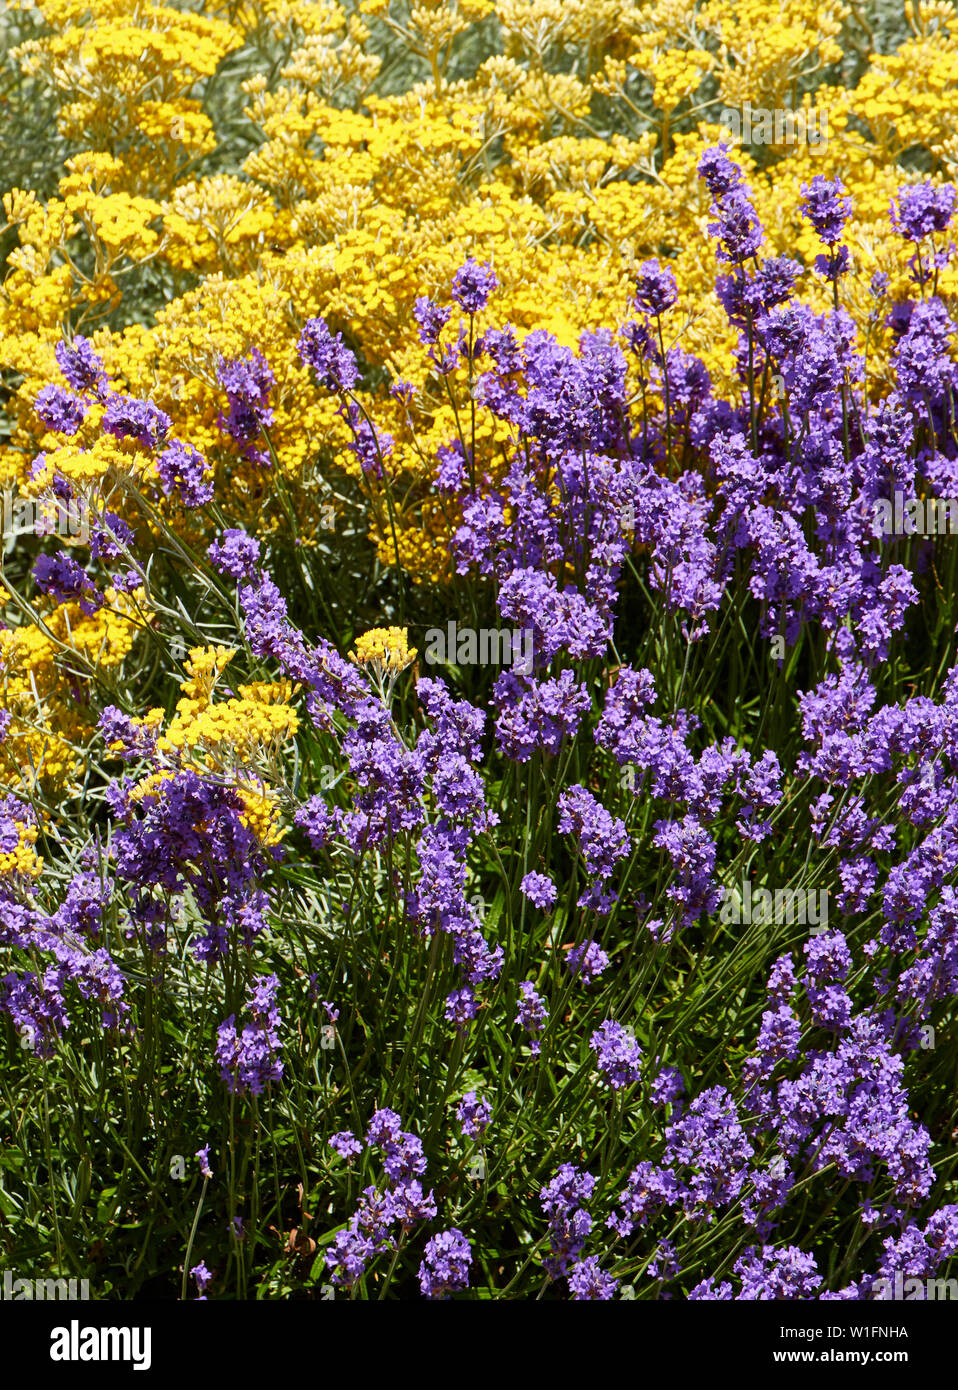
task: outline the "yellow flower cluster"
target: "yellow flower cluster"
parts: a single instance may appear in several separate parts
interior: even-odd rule
[[[958,171],[958,139],[950,129],[958,79],[958,18],[951,0],[906,5],[909,34],[894,52],[878,52],[862,8],[836,0],[812,7],[798,0],[650,0],[361,0],[264,0],[195,9],[136,0],[40,0],[51,33],[20,48],[19,63],[56,103],[60,128],[83,143],[49,200],[15,189],[4,197],[5,218],[18,237],[0,292],[0,371],[12,387],[10,442],[0,448],[0,474],[21,483],[40,449],[66,477],[89,484],[117,469],[147,469],[132,446],[81,442],[95,434],[96,412],[75,442],[50,442],[32,407],[39,386],[59,379],[52,352],[66,322],[89,335],[118,386],[154,400],[210,462],[234,524],[315,545],[330,480],[345,473],[361,487],[380,561],[418,577],[448,578],[448,538],[458,519],[437,506],[428,483],[435,450],[465,433],[479,458],[499,457],[507,432],[482,414],[472,426],[468,369],[439,380],[416,340],[411,308],[419,294],[446,296],[453,273],[469,254],[493,263],[500,285],[486,320],[550,331],[571,347],[582,330],[627,319],[634,266],[647,256],[671,257],[681,292],[672,333],[703,360],[719,390],[735,390],[734,334],[714,294],[716,263],[708,196],[695,170],[704,148],[729,135],[746,106],[800,114],[822,138],[738,149],[771,254],[797,252],[809,265],[820,248],[800,212],[801,186],[816,174],[841,175],[854,201],[843,302],[869,336],[870,379],[880,386],[890,344],[867,289],[876,270],[889,274],[892,294],[905,291],[907,250],[888,233],[888,203],[916,156],[942,178]],[[336,402],[313,384],[295,351],[303,321],[323,315],[358,353],[376,383],[375,418],[395,439],[386,483],[362,477]],[[269,472],[222,435],[217,364],[255,346],[274,370]],[[248,134],[238,148],[235,119],[216,125],[217,102],[228,86],[241,95]],[[849,43],[856,48],[863,76],[851,87],[826,80]],[[824,308],[831,288],[809,273],[801,291]],[[415,387],[411,404],[390,397],[384,385],[399,376]],[[945,270],[941,292],[958,289],[954,270]],[[148,283],[152,309],[138,307]]]
[[[197,710],[190,701],[179,701],[177,715],[156,745],[160,754],[203,751],[211,753],[228,748],[231,759],[239,763],[249,763],[259,751],[273,749],[285,738],[294,736],[299,724],[295,712],[284,706],[274,707],[260,703],[256,698],[233,698]]]
[[[280,825],[280,812],[277,803],[266,793],[256,787],[240,785],[237,789],[244,809],[240,814],[240,820],[257,838],[263,846],[268,847],[279,843],[287,833],[287,828]]]
[[[360,665],[368,666],[381,675],[390,672],[400,672],[415,661],[418,649],[409,647],[407,628],[392,627],[371,629],[357,638],[354,651],[349,654],[351,660]]]
[[[197,709],[204,709],[211,701],[214,687],[220,675],[235,654],[235,648],[215,647],[198,647],[190,650],[184,664],[187,680],[180,685],[184,698],[178,703],[178,709],[184,709],[188,706]]]
[[[156,745],[159,754],[172,756],[179,762],[190,759],[216,771],[250,765],[263,757],[275,757],[284,741],[295,737],[299,724],[298,716],[288,703],[293,693],[290,682],[257,682],[240,686],[238,696],[231,695],[226,700],[214,701],[214,687],[235,651],[219,646],[192,649],[185,664],[188,678],[181,684],[182,696],[176,705],[176,713]]]
[[[106,588],[104,605],[90,616],[73,601],[41,608],[34,619],[28,615],[18,626],[0,629],[0,707],[11,715],[10,727],[0,745],[0,766],[7,784],[30,789],[39,782],[51,789],[61,789],[81,775],[86,762],[86,748],[92,737],[97,715],[84,704],[90,685],[112,688],[146,621],[139,592],[127,593]]]
[[[138,782],[129,792],[129,799],[134,802],[144,803],[142,802],[158,799],[162,796],[164,787],[171,781],[174,775],[172,771],[167,770],[149,774]]]
[[[226,54],[241,45],[241,34],[229,23],[188,10],[136,0],[78,0],[50,0],[41,7],[51,29],[49,36],[24,43],[14,54],[26,76],[44,75],[56,92],[60,133],[103,152],[124,145],[127,149],[126,178],[131,186],[165,189],[167,181],[194,158],[215,148],[212,123],[189,94],[199,80],[213,76]]]

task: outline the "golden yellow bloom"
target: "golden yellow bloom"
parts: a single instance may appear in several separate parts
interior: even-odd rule
[[[263,846],[270,846],[279,843],[287,833],[287,829],[280,826],[280,815],[278,806],[269,796],[260,790],[249,787],[239,786],[238,791],[244,808],[240,815],[241,822],[256,835]]]
[[[66,322],[90,336],[118,387],[152,399],[173,419],[173,431],[205,455],[232,524],[289,542],[287,515],[274,494],[287,488],[304,547],[322,531],[320,507],[337,475],[363,484],[368,536],[384,565],[402,564],[414,579],[447,581],[453,516],[436,507],[430,477],[436,450],[454,438],[470,399],[465,371],[438,382],[409,324],[419,294],[448,297],[451,278],[467,255],[493,262],[500,286],[488,310],[489,323],[513,323],[519,336],[544,328],[575,350],[580,333],[628,319],[633,267],[646,257],[670,255],[681,293],[672,316],[676,344],[702,358],[719,395],[738,392],[734,332],[713,290],[717,266],[708,197],[696,169],[702,150],[729,134],[719,122],[723,108],[797,108],[828,123],[828,142],[736,150],[766,234],[766,253],[797,255],[809,266],[820,248],[800,209],[802,184],[817,174],[842,177],[855,204],[846,235],[854,268],[841,285],[842,302],[869,340],[869,388],[887,376],[891,337],[873,322],[868,283],[876,269],[889,275],[892,295],[909,294],[905,248],[888,233],[888,204],[905,173],[900,157],[952,182],[958,177],[958,141],[951,116],[958,93],[958,10],[945,0],[906,5],[908,36],[891,52],[862,39],[862,76],[855,86],[827,84],[852,7],[843,0],[740,0],[365,0],[357,7],[334,0],[213,0],[201,13],[144,0],[40,0],[51,31],[16,51],[21,71],[45,88],[60,128],[82,146],[49,199],[19,187],[3,196],[4,217],[17,236],[0,293],[0,369],[15,386],[6,405],[11,431],[0,446],[0,474],[26,491],[49,482],[55,468],[96,501],[117,475],[150,486],[156,469],[134,443],[98,437],[96,409],[70,441],[47,434],[33,407],[38,389],[61,378],[52,353]],[[355,347],[379,383],[400,376],[418,389],[411,415],[377,385],[369,412],[394,438],[390,519],[383,490],[363,478],[335,399],[316,388],[295,351],[304,320],[320,314]],[[268,474],[225,439],[217,424],[224,402],[216,365],[257,346],[273,369],[270,440],[277,462]],[[252,141],[231,149],[234,126],[218,128],[206,83],[224,81],[217,66],[246,43],[243,95]],[[476,455],[491,478],[509,448],[508,429],[479,412]],[[494,17],[500,50],[472,63],[475,29]],[[829,307],[829,287],[808,274],[801,292],[817,310]],[[155,275],[167,298],[142,314],[142,277]],[[195,536],[211,523],[159,504]],[[958,292],[958,268],[941,274],[941,293]],[[393,75],[402,68],[417,74],[408,90],[395,90]],[[42,450],[49,467],[30,484],[29,463]],[[265,37],[282,59],[253,61]]]
[[[180,685],[186,699],[179,705],[189,705],[194,701],[199,708],[209,703],[216,682],[225,667],[235,654],[236,649],[219,646],[213,647],[198,647],[190,649],[184,665],[188,679]]]
[[[417,648],[408,646],[408,629],[393,626],[386,628],[377,628],[368,631],[356,639],[355,650],[349,653],[349,658],[357,664],[370,667],[380,675],[386,672],[399,672],[413,663],[417,655]]]

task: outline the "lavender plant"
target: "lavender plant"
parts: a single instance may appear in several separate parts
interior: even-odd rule
[[[717,399],[703,364],[676,345],[675,281],[668,264],[641,264],[629,323],[581,336],[578,351],[496,322],[493,268],[471,259],[454,276],[448,301],[418,300],[415,331],[460,426],[432,466],[456,574],[448,587],[398,584],[372,632],[358,625],[340,585],[304,552],[286,594],[271,575],[271,540],[224,524],[201,457],[150,401],[126,397],[82,338],[57,354],[67,387],[36,402],[46,424],[72,439],[91,422],[156,464],[93,488],[36,460],[38,491],[83,498],[94,514],[88,562],[50,542],[15,595],[21,613],[118,608],[163,660],[111,685],[92,664],[75,678],[98,723],[77,794],[55,803],[39,779],[0,807],[0,1008],[5,1016],[0,1251],[90,1281],[101,1296],[567,1299],[871,1299],[882,1280],[945,1274],[958,1248],[953,1092],[958,954],[958,666],[955,655],[956,536],[914,522],[958,499],[953,320],[938,293],[955,191],[903,188],[890,217],[910,264],[915,297],[893,305],[875,283],[875,313],[895,338],[893,379],[875,383],[842,298],[849,202],[841,183],[815,178],[805,191],[807,215],[824,248],[813,265],[761,255],[764,235],[739,169],[720,146],[702,159],[726,313],[739,334],[737,398]],[[300,356],[347,423],[364,483],[393,515],[392,440],[368,413],[358,359],[330,325],[313,318],[302,326]],[[220,366],[224,431],[260,468],[270,468],[270,364],[256,352]],[[529,635],[529,665],[426,665],[422,638],[436,621]],[[174,494],[197,517],[196,544],[155,505]],[[828,284],[833,307],[816,313],[797,292],[810,275]],[[190,650],[173,680],[164,654],[177,641]],[[809,892],[824,906],[813,923],[795,903]],[[745,883],[749,910],[728,910]]]

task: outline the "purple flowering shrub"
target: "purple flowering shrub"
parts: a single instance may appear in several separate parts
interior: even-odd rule
[[[99,723],[81,796],[59,808],[10,792],[0,816],[0,989],[9,1076],[54,1087],[53,1164],[82,1166],[70,1259],[124,1295],[196,1285],[202,1297],[507,1298],[871,1299],[883,1280],[945,1275],[958,1249],[953,1090],[958,959],[958,446],[953,321],[937,289],[955,197],[929,185],[903,189],[890,216],[915,292],[894,305],[874,283],[874,326],[894,339],[892,379],[875,383],[841,294],[854,270],[841,234],[850,208],[844,187],[817,176],[804,190],[806,215],[824,250],[812,264],[762,256],[764,235],[740,172],[720,146],[703,158],[722,303],[739,335],[739,395],[718,400],[702,363],[677,345],[672,268],[647,260],[636,271],[633,320],[582,336],[577,350],[496,322],[494,270],[474,259],[457,271],[447,303],[420,297],[411,329],[453,403],[468,379],[470,407],[435,463],[433,495],[446,514],[455,580],[443,590],[393,579],[362,594],[342,582],[215,512],[204,461],[152,404],[119,393],[83,339],[57,355],[70,390],[46,388],[36,406],[47,426],[73,439],[89,412],[155,459],[141,486],[149,524],[165,535],[148,490],[197,513],[196,544],[146,556],[149,530],[104,509],[85,556],[45,548],[23,580],[27,602],[96,615],[117,591],[116,564],[146,579],[140,645],[230,646],[222,696],[268,688],[298,715],[290,739],[254,748],[196,683],[142,655],[115,689],[86,672]],[[311,318],[299,337],[300,360],[343,418],[364,479],[390,506],[392,441],[366,412],[362,364],[340,331]],[[257,348],[215,368],[225,398],[218,427],[268,469],[273,370]],[[449,622],[467,634],[509,632],[488,659],[434,647]],[[95,1075],[115,1109],[84,1129],[81,1098]],[[162,736],[174,712],[207,716],[201,740]],[[0,1184],[39,1220],[44,1193],[25,1194],[12,1164]],[[161,1189],[148,1176],[200,1152],[204,1161]],[[387,623],[392,634],[377,665],[356,638]],[[41,1118],[28,1105],[13,1145],[40,1144]],[[811,307],[801,281],[828,285],[829,309]],[[389,665],[399,625],[414,652]]]

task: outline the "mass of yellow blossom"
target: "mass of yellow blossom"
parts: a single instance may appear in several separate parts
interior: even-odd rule
[[[884,52],[861,6],[848,2],[673,0],[355,0],[40,0],[35,8],[10,0],[9,10],[34,16],[11,57],[68,153],[47,192],[11,186],[2,196],[6,260],[0,288],[0,386],[8,428],[0,438],[0,485],[36,493],[58,474],[132,523],[137,513],[123,492],[149,480],[153,464],[133,442],[100,433],[97,406],[70,439],[48,432],[33,404],[43,386],[60,381],[53,348],[65,337],[87,335],[117,388],[152,399],[211,466],[219,517],[283,544],[317,547],[334,489],[350,484],[382,566],[401,566],[409,582],[449,580],[450,517],[427,484],[436,450],[460,436],[473,389],[465,366],[440,380],[410,328],[415,298],[446,289],[468,255],[492,264],[500,286],[487,314],[523,333],[545,328],[572,347],[583,330],[627,320],[634,265],[652,255],[671,261],[681,291],[675,317],[683,348],[700,356],[720,391],[735,385],[734,332],[716,297],[708,196],[695,170],[705,147],[727,139],[749,182],[770,253],[797,253],[810,266],[819,246],[800,210],[801,186],[816,174],[842,178],[853,200],[843,304],[869,336],[869,383],[882,390],[890,341],[868,286],[883,271],[892,297],[908,291],[903,248],[886,234],[893,192],[912,177],[954,178],[958,159],[952,116],[958,89],[958,8],[948,0],[906,0],[906,37]],[[89,725],[70,693],[77,657],[107,670],[120,666],[147,620],[141,599],[121,593],[91,618],[70,602],[0,633],[3,704],[14,719],[2,756],[23,775],[62,779],[80,767]],[[212,703],[210,657],[194,654],[183,698],[161,744],[184,753],[230,746],[240,761],[296,728],[291,710],[257,690]],[[377,421],[394,437],[387,478],[363,477],[338,400],[316,385],[295,350],[305,320],[321,315],[359,355]],[[218,428],[225,402],[216,367],[257,348],[274,374],[266,470]],[[760,146],[735,137],[744,109],[795,112],[822,137]],[[173,497],[165,503],[168,522],[193,544],[214,518],[183,517]],[[493,456],[506,431],[483,415],[469,444]],[[355,659],[395,667],[395,649],[366,634]],[[832,288],[809,274],[802,293],[825,308]],[[958,293],[954,269],[943,270],[938,293]]]

